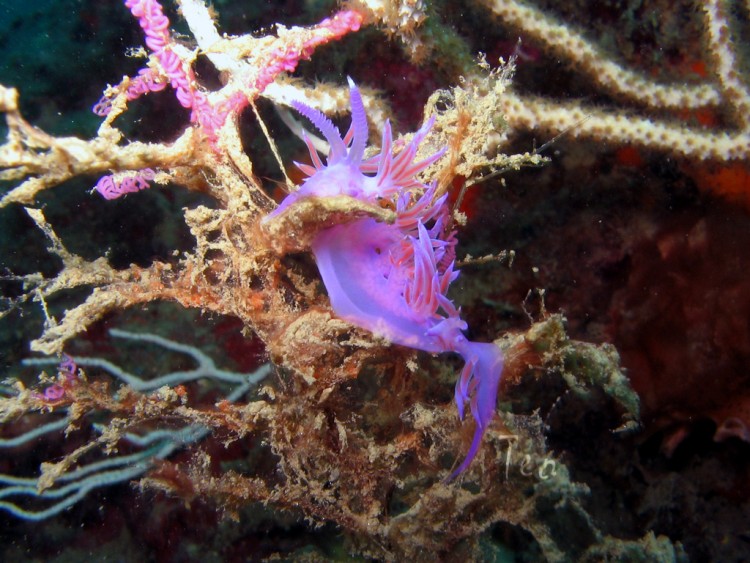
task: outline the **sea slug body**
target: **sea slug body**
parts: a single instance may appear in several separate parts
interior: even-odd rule
[[[503,364],[502,352],[495,344],[470,342],[462,332],[468,327],[446,294],[451,283],[459,274],[454,268],[455,233],[449,230],[449,211],[446,195],[435,198],[436,185],[426,186],[416,176],[443,155],[443,150],[414,164],[417,149],[434,124],[431,118],[417,132],[410,143],[397,155],[390,154],[393,144],[389,122],[384,125],[380,155],[364,160],[368,132],[366,115],[359,91],[350,78],[352,117],[351,129],[343,137],[331,121],[316,110],[298,103],[294,108],[310,120],[328,141],[331,150],[325,163],[320,159],[310,141],[306,139],[313,165],[297,164],[307,177],[299,190],[290,194],[266,219],[271,220],[305,199],[347,196],[373,204],[388,202],[395,210],[395,221],[389,224],[370,217],[358,218],[323,228],[312,238],[311,247],[334,311],[341,318],[395,343],[431,353],[454,352],[464,357],[465,365],[456,385],[455,398],[459,414],[463,418],[465,403],[469,403],[476,427],[472,443],[465,459],[449,478],[454,477],[466,469],[478,451],[485,431],[493,416]]]

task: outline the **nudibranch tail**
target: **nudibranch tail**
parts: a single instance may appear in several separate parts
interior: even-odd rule
[[[463,419],[465,402],[469,402],[472,415],[476,423],[476,427],[470,448],[464,460],[448,479],[451,480],[464,471],[471,463],[478,452],[484,434],[494,414],[499,386],[503,369],[503,356],[499,347],[492,343],[481,343],[465,340],[457,344],[456,351],[464,357],[466,363],[456,384],[455,399],[460,418]]]

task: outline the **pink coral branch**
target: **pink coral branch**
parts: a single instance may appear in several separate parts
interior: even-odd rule
[[[146,168],[142,170],[118,175],[107,175],[100,178],[94,189],[101,194],[104,198],[109,200],[118,198],[125,194],[137,192],[150,187],[149,182],[155,178],[155,171],[150,168]]]
[[[158,0],[125,0],[125,5],[138,20],[145,35],[145,41],[182,106],[191,110],[190,122],[199,124],[212,145],[218,138],[218,131],[224,124],[230,114],[237,114],[264,90],[280,73],[294,71],[300,60],[309,58],[317,47],[359,29],[364,17],[354,10],[343,10],[310,28],[295,27],[290,29],[279,26],[278,36],[270,41],[258,41],[258,54],[254,52],[247,71],[238,73],[232,85],[227,85],[210,100],[204,91],[198,87],[190,62],[181,57],[169,30],[170,23]],[[120,182],[112,175],[101,177],[95,189],[109,200],[148,187],[148,179],[141,173],[127,174]],[[165,81],[155,69],[144,68],[129,83],[124,93],[127,100],[133,100],[148,92],[159,91],[166,87]],[[106,94],[93,108],[96,115],[105,116],[111,111],[112,98]],[[344,153],[345,148],[339,138]]]
[[[174,47],[174,41],[169,31],[169,20],[164,14],[161,6],[157,0],[125,0],[125,5],[137,19],[144,32],[146,44],[160,63],[182,107],[191,109],[191,121],[202,126],[209,138],[215,139],[217,130],[224,124],[228,115],[240,111],[283,72],[291,72],[295,70],[300,60],[308,59],[316,48],[359,29],[364,17],[354,10],[343,10],[310,28],[279,28],[279,36],[268,45],[260,47],[262,52],[254,57],[252,76],[242,84],[243,91],[227,91],[220,100],[212,104],[204,92],[197,87],[194,74],[189,63],[181,59]],[[140,80],[135,89],[127,91],[128,101],[146,92],[160,90],[158,82],[152,88],[150,82]],[[95,106],[96,113],[105,115],[109,110],[105,99]]]
[[[164,90],[168,84],[163,80],[159,72],[151,68],[143,68],[138,71],[138,75],[133,78],[127,78],[122,82],[127,83],[125,95],[127,101],[132,101],[149,92],[156,92]],[[110,112],[112,107],[113,95],[104,94],[92,109],[95,114],[101,117],[107,116]],[[122,88],[123,84],[119,87]]]
[[[299,61],[309,59],[313,52],[317,47],[338,39],[349,33],[360,30],[363,19],[361,14],[352,10],[342,10],[330,18],[326,18],[312,28],[294,28],[290,30],[281,30],[277,39],[270,47],[269,54],[263,64],[255,82],[251,87],[260,93],[281,73],[294,71]]]
[[[140,25],[144,32],[146,45],[155,55],[176,92],[176,97],[183,107],[192,109],[191,122],[201,121],[200,114],[211,109],[207,99],[204,93],[195,88],[195,77],[190,66],[185,64],[179,56],[173,49],[173,42],[169,29],[169,20],[164,14],[161,6],[157,0],[125,0],[125,5],[138,20]]]

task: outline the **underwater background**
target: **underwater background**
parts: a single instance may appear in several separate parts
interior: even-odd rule
[[[631,1],[437,1],[391,3],[401,10],[393,25],[374,23],[318,48],[292,72],[304,83],[328,82],[376,89],[398,134],[418,130],[430,95],[463,83],[481,54],[493,69],[501,58],[516,57],[511,91],[521,102],[543,98],[585,116],[557,129],[500,107],[493,119],[507,133],[500,150],[510,155],[540,150],[549,161],[485,178],[462,197],[457,252],[462,274],[449,290],[476,341],[500,340],[507,359],[495,422],[480,460],[449,502],[439,502],[445,474],[467,449],[472,433],[443,429],[456,422],[452,386],[461,367],[454,357],[416,354],[393,347],[345,383],[334,379],[336,405],[318,412],[313,400],[260,429],[211,420],[212,432],[167,439],[142,467],[82,491],[76,502],[37,521],[4,508],[11,500],[28,511],[44,510],[55,501],[14,497],[12,477],[36,477],[41,463],[58,461],[97,439],[112,414],[94,408],[67,433],[64,424],[20,444],[12,440],[48,423],[54,407],[17,414],[4,409],[0,431],[0,559],[7,561],[250,561],[264,560],[627,561],[747,561],[750,557],[750,282],[750,180],[747,115],[750,18],[748,2],[705,2],[724,11],[734,55],[732,70],[710,48],[699,2]],[[17,380],[36,390],[41,369],[54,376],[59,357],[40,367],[29,345],[45,328],[43,305],[58,318],[89,296],[90,287],[70,287],[45,303],[24,275],[53,279],[63,268],[44,231],[23,206],[38,207],[68,251],[92,262],[103,255],[115,271],[162,262],[175,265],[197,240],[184,218],[183,208],[219,207],[206,191],[183,188],[177,181],[111,202],[91,192],[99,177],[85,172],[35,196],[33,205],[12,203],[0,208],[0,359],[4,398],[15,397]],[[0,7],[0,84],[18,89],[22,117],[51,136],[92,138],[103,120],[91,111],[107,85],[136,74],[143,62],[125,53],[144,43],[141,29],[121,1],[5,0]],[[236,404],[301,393],[302,383],[285,372],[258,372],[269,360],[282,366],[285,361],[238,317],[163,299],[107,313],[65,345],[67,353],[90,381],[107,380],[115,389],[122,380],[90,358],[108,361],[143,380],[190,370],[201,362],[239,378],[172,380],[168,383],[205,414],[231,396]],[[698,108],[650,105],[581,69],[590,63],[538,40],[520,15],[529,6],[597,47],[592,57],[615,61],[648,83],[715,84],[725,98]],[[268,99],[258,99],[257,108],[287,167],[281,172],[253,109],[242,110],[238,127],[256,179],[278,202],[286,174],[300,182],[292,161],[309,162],[307,152]],[[342,7],[331,1],[213,1],[220,33],[274,35],[274,24],[311,27]],[[166,90],[137,100],[118,124],[126,142],[170,143],[185,129],[190,113]],[[687,148],[592,127],[597,110],[635,122],[667,123],[690,140]],[[320,468],[312,448],[329,448],[324,479],[288,487],[297,464]],[[311,258],[294,253],[282,264],[323,296]],[[362,453],[368,442],[398,449],[391,474]],[[114,450],[81,453],[86,464],[145,451],[122,441]],[[698,154],[688,147],[725,137],[744,141],[744,148]],[[190,42],[190,34],[174,3],[162,2],[177,40]],[[362,497],[336,488],[341,475],[363,474]],[[285,444],[300,457],[288,458],[264,431],[294,434]],[[222,80],[199,58],[194,70],[208,88]],[[166,427],[174,431],[191,428],[180,415],[162,412]],[[7,174],[0,177],[3,195],[21,182]],[[266,378],[245,389],[241,373]],[[467,178],[454,174],[452,202]],[[158,335],[184,348],[129,333]],[[331,431],[315,439],[311,421]],[[378,522],[369,534],[365,514]],[[415,29],[400,35],[403,22]]]

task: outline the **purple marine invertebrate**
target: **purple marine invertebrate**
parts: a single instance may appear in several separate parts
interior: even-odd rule
[[[352,324],[366,329],[395,343],[432,353],[457,352],[466,362],[455,388],[455,398],[460,418],[464,416],[464,405],[468,402],[477,426],[467,456],[450,478],[454,477],[466,469],[477,453],[484,433],[493,415],[503,364],[502,352],[495,344],[470,342],[463,333],[468,326],[460,317],[460,312],[446,295],[449,286],[458,276],[454,263],[456,239],[450,228],[447,195],[435,198],[436,183],[428,187],[415,177],[443,155],[444,149],[417,163],[413,163],[419,145],[430,130],[434,119],[427,121],[398,155],[391,155],[392,140],[390,124],[386,122],[382,136],[382,149],[379,155],[363,161],[368,134],[366,113],[358,89],[350,79],[352,115],[352,126],[343,138],[334,124],[320,112],[302,104],[294,107],[318,128],[331,146],[325,165],[306,138],[313,165],[297,164],[308,176],[299,190],[289,195],[267,219],[278,216],[303,198],[349,196],[371,203],[387,201],[395,210],[396,220],[391,224],[367,217],[322,229],[313,237],[311,247],[335,313]]]
[[[444,155],[445,149],[418,163],[413,163],[417,148],[432,126],[434,117],[418,130],[410,144],[396,156],[391,155],[392,139],[390,123],[386,121],[382,136],[381,154],[363,162],[368,134],[367,119],[362,100],[356,85],[349,79],[351,91],[352,123],[346,135],[342,138],[338,128],[322,113],[299,102],[293,102],[293,107],[312,122],[325,137],[330,148],[326,163],[322,162],[310,140],[305,135],[304,140],[310,153],[313,165],[294,163],[308,176],[299,190],[291,193],[267,218],[278,216],[297,201],[306,197],[327,197],[346,195],[372,203],[381,198],[385,198],[412,188],[425,188],[414,176]],[[374,171],[374,175],[365,175]]]

